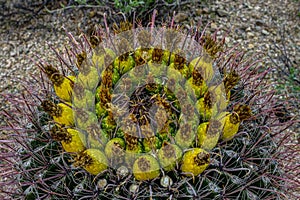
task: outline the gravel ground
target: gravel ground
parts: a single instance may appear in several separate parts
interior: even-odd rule
[[[21,84],[21,79],[31,80],[30,75],[36,73],[37,69],[32,60],[38,61],[38,56],[45,60],[51,61],[55,58],[53,52],[50,48],[50,45],[56,49],[60,49],[67,44],[67,39],[63,27],[67,30],[76,35],[79,29],[84,32],[95,23],[101,23],[105,9],[101,7],[95,8],[60,10],[54,10],[61,7],[52,5],[53,12],[46,11],[40,4],[36,3],[36,6],[26,7],[26,0],[21,5],[20,0],[10,0],[2,4],[0,31],[0,61],[1,65],[0,78],[0,93],[15,92],[19,92]],[[273,42],[278,44],[282,42],[282,37],[280,34],[284,26],[286,35],[285,44],[291,60],[299,64],[300,53],[299,49],[300,43],[300,37],[299,14],[300,8],[299,1],[291,0],[280,1],[270,0],[216,1],[209,0],[204,3],[194,3],[186,4],[181,8],[176,10],[176,15],[175,20],[188,26],[202,19],[204,24],[208,21],[212,22],[209,27],[210,32],[214,30],[218,27],[222,30],[226,31],[231,30],[227,38],[227,42],[230,47],[239,42],[241,49],[255,53],[269,54],[276,60],[279,56],[278,52],[274,51]],[[2,109],[8,106],[1,98],[0,108]],[[267,58],[264,64],[271,67],[271,61]],[[117,15],[112,11],[108,11],[108,17]]]
[[[65,33],[64,28],[77,36],[80,30],[86,32],[94,23],[101,23],[105,11],[110,19],[116,16],[121,16],[111,10],[107,11],[106,7],[80,8],[75,8],[66,10],[60,9],[62,7],[55,5],[50,5],[52,12],[43,8],[39,0],[28,8],[29,1],[14,0],[6,1],[0,0],[0,93],[4,94],[11,93],[19,93],[22,89],[22,79],[32,81],[31,76],[38,72],[38,70],[33,61],[37,61],[39,57],[47,61],[52,62],[55,58],[54,54],[50,47],[51,46],[57,49],[61,49],[69,43]],[[282,45],[283,39],[281,33],[284,29],[285,35],[284,43],[290,59],[295,63],[295,67],[300,65],[300,27],[299,23],[300,19],[300,2],[296,0],[249,0],[225,1],[207,0],[201,3],[196,0],[190,2],[192,3],[185,4],[176,10],[175,22],[183,23],[187,27],[202,19],[204,24],[210,20],[209,31],[213,31],[219,28],[224,31],[232,30],[228,33],[227,41],[228,45],[232,46],[239,43],[241,49],[255,53],[259,53],[266,56],[263,64],[267,67],[272,67],[273,71],[270,75],[270,80],[273,81],[274,77],[280,77],[267,56],[270,55],[276,62],[280,63],[280,55],[279,51],[275,49],[273,43]],[[9,105],[5,99],[0,94],[0,109],[9,109]],[[3,125],[3,116],[0,116],[0,126]],[[158,13],[164,13],[163,9]]]

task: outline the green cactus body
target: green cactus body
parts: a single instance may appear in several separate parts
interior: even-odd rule
[[[149,29],[142,29],[139,23],[124,22],[113,27],[113,31],[107,31],[109,26],[105,24],[107,33],[100,27],[93,31],[89,41],[86,35],[80,43],[72,41],[72,50],[65,52],[71,57],[67,62],[62,55],[58,58],[61,64],[67,66],[63,70],[65,75],[50,65],[44,66],[43,62],[38,62],[41,69],[52,83],[56,95],[47,86],[47,82],[41,82],[32,92],[28,90],[23,99],[15,98],[6,98],[13,103],[14,113],[6,112],[8,126],[3,129],[11,131],[5,139],[0,139],[1,154],[3,166],[11,171],[0,172],[0,188],[6,190],[5,180],[16,181],[17,188],[11,199],[82,199],[86,198],[107,199],[271,199],[281,199],[286,196],[288,185],[299,185],[288,178],[293,175],[284,172],[290,165],[282,165],[279,155],[284,153],[281,145],[286,142],[277,137],[276,131],[287,129],[289,121],[283,124],[274,117],[274,93],[259,90],[261,81],[255,81],[266,73],[258,66],[242,61],[242,54],[223,48],[224,40],[219,41],[214,37],[193,29],[191,35],[182,32],[180,28],[172,22],[161,28],[154,25],[155,12]],[[244,96],[231,94],[231,91],[242,92]],[[297,155],[289,147],[289,155]],[[76,78],[68,75],[76,73]],[[81,52],[75,56],[72,52]],[[74,71],[69,68],[74,65]],[[41,106],[36,103],[42,101]],[[136,30],[133,25],[139,26]]]
[[[102,118],[106,116],[107,116],[108,112],[107,111],[104,107],[101,102],[97,102],[99,103],[96,103],[95,108],[95,110],[97,117],[101,119]]]
[[[169,65],[169,64],[174,62],[175,56],[175,54],[170,52],[169,50],[164,50],[163,59],[163,61]]]
[[[116,58],[113,65],[114,65],[114,68],[119,72],[120,76],[121,76],[129,71],[135,66],[135,62],[133,57],[129,55],[130,56],[125,56],[125,57],[121,59],[120,57]]]
[[[114,120],[108,115],[109,116],[104,117],[101,122],[101,127],[108,135],[112,135],[114,132],[116,128],[116,124]]]
[[[154,136],[150,137],[148,137],[143,139],[143,148],[145,152],[150,152],[152,149],[152,151],[157,149],[161,149],[160,148],[162,144],[161,141],[158,137]]]

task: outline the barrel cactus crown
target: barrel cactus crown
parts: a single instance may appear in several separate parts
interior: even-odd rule
[[[280,148],[282,137],[277,137],[291,122],[278,122],[274,108],[276,104],[272,91],[268,90],[263,79],[268,72],[256,62],[254,57],[244,60],[244,54],[234,49],[226,48],[225,38],[217,39],[216,34],[208,34],[198,28],[185,30],[172,22],[159,26],[155,26],[155,12],[148,28],[143,27],[135,22],[124,21],[110,29],[106,22],[104,28],[96,26],[91,35],[82,34],[76,41],[68,32],[71,44],[64,53],[57,53],[61,66],[57,66],[42,60],[37,62],[41,74],[36,83],[27,87],[24,94],[19,97],[9,97],[15,108],[15,113],[4,112],[11,135],[6,139],[1,141],[3,164],[9,172],[1,172],[3,189],[15,199],[177,199],[286,199],[288,189],[298,184],[279,161]],[[10,190],[14,184],[17,188],[14,193]]]

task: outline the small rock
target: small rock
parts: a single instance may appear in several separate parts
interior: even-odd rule
[[[177,23],[185,21],[188,17],[188,15],[184,13],[178,13],[175,17],[175,22],[177,22]]]
[[[123,178],[128,175],[129,171],[128,168],[124,167],[126,166],[122,166],[118,168],[117,171],[117,175],[118,175]]]
[[[251,30],[251,27],[247,27],[245,31],[248,32],[252,31]]]
[[[222,9],[218,9],[216,12],[216,14],[220,17],[224,17],[228,16],[228,12]]]
[[[262,28],[259,26],[257,26],[255,27],[256,31],[261,31]]]
[[[228,37],[225,38],[225,43],[228,43],[226,44],[230,43],[231,39]]]
[[[260,26],[264,26],[265,25],[264,21],[260,20],[256,20],[255,23],[255,25]]]
[[[261,9],[260,6],[255,6],[254,9],[256,10],[260,10]]]
[[[269,32],[264,29],[262,30],[262,34],[267,35],[269,35]]]
[[[196,15],[199,16],[203,14],[209,14],[209,9],[208,8],[204,8],[202,9],[196,9],[195,12]]]
[[[96,14],[96,12],[95,11],[91,11],[90,13],[89,11],[89,18],[93,18]]]
[[[173,180],[168,176],[163,176],[160,181],[160,184],[164,187],[168,187],[172,185],[173,184]]]
[[[98,188],[100,189],[104,189],[107,184],[107,180],[105,179],[100,179],[97,184]]]
[[[250,38],[254,37],[254,34],[251,32],[247,32],[247,37]]]
[[[218,28],[216,23],[211,23],[211,28],[213,29],[217,29]]]
[[[129,187],[129,191],[134,194],[137,192],[138,192],[138,190],[139,186],[135,184],[133,184]]]
[[[251,49],[255,48],[254,47],[254,44],[250,43],[249,45],[248,43],[248,48]]]
[[[244,22],[248,21],[246,17],[245,19],[244,17],[240,19]]]
[[[196,15],[199,16],[202,14],[202,9],[196,9],[195,12]]]

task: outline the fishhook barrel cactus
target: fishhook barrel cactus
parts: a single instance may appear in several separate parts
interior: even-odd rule
[[[105,27],[97,26],[91,35],[81,34],[78,40],[68,33],[71,44],[64,53],[56,52],[60,67],[39,59],[37,65],[42,72],[34,84],[26,85],[24,92],[19,96],[4,95],[15,106],[13,112],[3,111],[7,118],[6,137],[1,140],[1,189],[14,199],[266,199],[291,199],[289,189],[299,187],[299,183],[290,172],[292,166],[283,166],[281,161],[283,153],[290,157],[297,154],[294,147],[281,149],[288,135],[283,131],[293,122],[277,120],[276,113],[277,109],[273,91],[269,90],[264,78],[269,71],[261,66],[255,57],[244,58],[244,53],[238,51],[234,48],[226,48],[225,37],[217,40],[216,33],[211,35],[197,28],[184,30],[172,20],[168,23],[156,27],[154,11],[149,27],[143,27],[135,22],[122,22],[110,29],[105,20]]]

